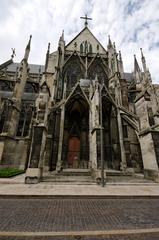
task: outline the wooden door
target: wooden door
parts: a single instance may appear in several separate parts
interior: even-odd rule
[[[79,138],[74,136],[75,137],[71,137],[69,140],[68,147],[68,156],[67,154],[68,166],[71,168],[78,168],[80,157],[80,140]]]

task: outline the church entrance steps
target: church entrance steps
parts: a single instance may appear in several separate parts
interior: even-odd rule
[[[92,178],[91,173],[89,169],[75,169],[69,168],[71,169],[63,169],[63,171],[59,172],[55,171],[51,172],[44,172],[42,182],[50,182],[56,184],[76,184],[80,185],[91,184],[97,184],[96,180]],[[143,174],[138,174],[126,173],[126,174],[121,171],[113,170],[105,170],[106,176],[106,184],[115,185],[128,185],[126,184],[134,185],[144,185],[146,184],[150,185],[155,183],[151,180],[145,179]]]
[[[109,169],[105,170],[107,176],[132,176],[132,173],[124,173],[121,171]]]
[[[44,182],[60,183],[69,184],[84,184],[82,185],[89,184],[96,184],[91,176],[89,169],[73,169],[69,168],[71,169],[65,169],[59,173],[55,171],[48,173],[50,174],[46,173],[45,174],[42,180]]]
[[[60,176],[54,175],[56,176],[48,177],[44,177],[42,181],[45,182],[49,182],[64,183],[82,184],[89,184],[93,183],[93,178],[92,180],[91,176],[68,176],[58,175]]]
[[[143,175],[142,177],[137,175],[131,176],[114,176],[110,175],[112,176],[107,176],[107,183],[109,184],[118,185],[122,184],[135,185],[148,185],[157,184],[155,183],[151,180],[145,179]]]
[[[89,169],[77,169],[70,168],[66,169],[63,169],[63,170],[59,172],[55,171],[50,172],[46,171],[43,173],[43,176],[53,176],[57,175],[55,176],[61,176],[59,175],[64,176],[90,176],[90,174],[91,174]]]

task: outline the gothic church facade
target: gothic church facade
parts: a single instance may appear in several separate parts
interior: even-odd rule
[[[63,32],[59,40],[57,51],[50,53],[50,45],[49,43],[44,66],[28,64],[31,42],[31,36],[25,51],[24,57],[20,63],[14,63],[13,58],[0,65],[0,167],[14,167],[26,170],[26,183],[36,183],[42,180],[43,175],[53,171],[60,172],[64,169],[88,169],[94,177],[101,168],[101,159],[103,155],[105,171],[109,170],[120,171],[124,173],[143,173],[146,177],[158,182],[159,168],[159,85],[152,83],[151,76],[146,64],[145,58],[141,48],[141,57],[143,68],[140,67],[134,55],[134,73],[125,73],[121,53],[117,51],[115,46],[109,38],[107,48],[103,47],[89,29],[86,22],[84,29],[70,42],[66,45]]]

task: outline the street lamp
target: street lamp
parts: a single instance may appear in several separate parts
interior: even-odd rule
[[[100,83],[99,86],[99,96],[100,100],[99,98],[100,110],[100,138],[101,142],[100,140],[101,144],[100,146],[101,156],[101,186],[104,187],[105,185],[104,170],[104,159],[103,144],[103,121],[102,106],[102,87]]]

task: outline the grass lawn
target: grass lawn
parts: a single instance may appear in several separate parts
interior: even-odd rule
[[[0,169],[0,178],[6,178],[15,176],[21,174],[25,172],[26,171],[22,170],[11,168],[3,168],[5,169]]]

